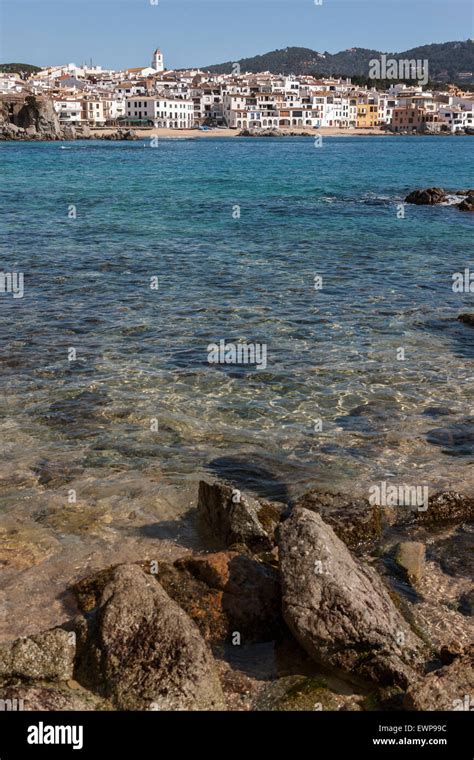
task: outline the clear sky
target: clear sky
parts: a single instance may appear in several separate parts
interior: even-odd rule
[[[322,5],[315,5],[314,0],[157,0],[120,0],[0,0],[0,61],[28,63],[42,66],[72,62],[79,64],[90,60],[106,68],[122,68],[150,64],[152,51],[159,46],[164,54],[166,68],[198,66],[242,58],[288,46],[301,46],[332,53],[351,47],[367,47],[389,52],[399,52],[421,44],[473,38],[472,0],[322,0]]]

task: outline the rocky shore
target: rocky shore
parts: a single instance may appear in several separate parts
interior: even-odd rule
[[[133,140],[138,139],[133,130],[120,128],[114,132],[101,135],[92,135],[89,125],[75,126],[71,125],[61,126],[58,116],[50,99],[38,96],[27,96],[24,100],[9,102],[5,100],[0,100],[0,141],[51,141],[85,139],[124,140]]]
[[[417,189],[409,193],[405,198],[405,202],[417,205],[444,205],[455,206],[461,211],[474,211],[474,189],[464,189],[453,191],[447,191],[442,188],[436,187],[423,189]]]
[[[214,542],[215,550],[209,553],[191,553],[174,561],[157,560],[149,556],[106,568],[73,584],[77,613],[61,626],[0,646],[0,698],[20,701],[26,710],[370,710],[374,709],[439,710],[464,709],[466,694],[472,700],[474,681],[472,634],[473,599],[469,568],[454,569],[451,548],[454,537],[472,538],[474,499],[452,492],[433,494],[426,511],[372,506],[365,500],[347,495],[313,491],[287,506],[246,496],[229,483],[201,481],[195,509],[200,531]],[[271,660],[266,678],[256,677],[249,664],[260,670]]]

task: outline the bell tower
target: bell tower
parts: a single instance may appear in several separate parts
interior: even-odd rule
[[[156,71],[161,72],[164,70],[164,65],[163,56],[160,50],[161,49],[156,49],[153,55],[152,61],[151,65]]]

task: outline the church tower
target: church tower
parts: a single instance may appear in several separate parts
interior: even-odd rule
[[[160,49],[156,49],[153,55],[152,62],[151,64],[152,68],[161,73],[164,69],[164,65],[163,56]]]

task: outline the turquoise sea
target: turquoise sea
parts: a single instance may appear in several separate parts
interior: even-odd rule
[[[405,207],[405,218],[397,218],[397,205],[412,188],[435,185],[454,190],[472,186],[472,138],[328,137],[318,149],[311,138],[159,140],[156,148],[144,140],[128,143],[94,142],[1,144],[3,229],[1,256],[3,272],[24,272],[24,298],[0,295],[1,416],[11,427],[10,453],[17,433],[27,432],[36,458],[51,458],[51,448],[70,453],[84,467],[141,471],[156,465],[173,483],[207,470],[240,480],[275,497],[321,485],[364,489],[367,483],[389,477],[442,486],[468,484],[474,454],[473,330],[455,320],[459,312],[473,310],[474,292],[453,293],[452,275],[473,266],[471,216],[449,207]],[[207,345],[220,340],[266,344],[268,367],[208,364]],[[27,455],[24,441],[10,463]],[[67,361],[70,347],[76,348],[77,361]],[[316,276],[322,276],[322,289],[314,289]],[[158,277],[158,290],[150,287],[152,277]]]
[[[75,614],[66,588],[75,580],[109,564],[146,557],[171,558],[203,544],[194,518],[198,478],[224,477],[244,489],[287,502],[312,487],[368,496],[368,488],[379,481],[473,492],[474,425],[474,329],[456,319],[461,312],[474,311],[473,292],[452,292],[453,273],[474,272],[472,217],[450,206],[407,207],[401,219],[398,205],[412,188],[439,185],[452,190],[472,187],[472,138],[326,137],[319,149],[310,138],[159,139],[157,148],[145,142],[0,143],[2,214],[1,273],[24,273],[24,297],[0,292],[0,641],[53,626]],[[266,369],[239,364],[208,364],[208,345],[219,342],[256,344],[266,351]],[[465,557],[463,533],[454,553]]]

